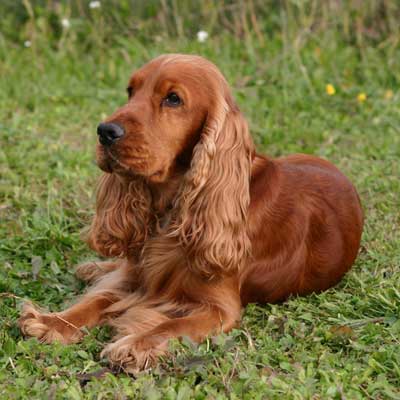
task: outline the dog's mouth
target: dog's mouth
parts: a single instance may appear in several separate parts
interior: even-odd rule
[[[114,169],[120,169],[125,170],[127,171],[131,169],[130,167],[120,160],[120,158],[114,154],[113,153],[111,150],[107,149],[106,152],[107,157],[109,161],[109,163],[113,168]]]
[[[151,181],[156,182],[160,182],[165,179],[166,171],[163,169],[159,169],[155,171],[151,171],[147,170],[143,171],[139,168],[137,168],[133,165],[129,165],[125,162],[116,154],[110,149],[102,147],[97,157],[97,164],[99,168],[105,172],[112,173],[116,173],[120,175],[127,176],[141,176]]]
[[[103,146],[99,144],[97,150],[96,161],[99,168],[105,172],[110,173],[114,173],[112,172],[123,174],[127,174],[132,169],[127,165],[115,154],[108,148]]]

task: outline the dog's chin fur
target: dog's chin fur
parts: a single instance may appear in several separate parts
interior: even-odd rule
[[[124,178],[133,178],[140,177],[152,184],[163,183],[167,181],[171,174],[170,175],[171,167],[164,167],[157,170],[155,172],[151,171],[144,173],[135,169],[134,167],[126,165],[123,162],[119,161],[117,157],[110,155],[104,155],[103,153],[102,157],[97,156],[97,165],[103,172],[110,173],[114,173]]]
[[[96,161],[96,163],[99,169],[106,173],[112,173],[113,171],[113,169],[109,162],[105,162],[104,160],[100,161],[102,162]]]
[[[111,151],[106,149],[98,149],[97,153],[96,162],[98,167],[103,171],[107,173],[114,173],[119,175],[122,177],[126,177],[139,175],[130,167],[126,165],[122,162],[114,155],[113,155]]]

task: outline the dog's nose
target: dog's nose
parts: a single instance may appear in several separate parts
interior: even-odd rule
[[[123,128],[119,125],[115,123],[100,123],[98,126],[97,131],[97,135],[98,133],[100,143],[105,146],[109,146],[122,137],[125,133]]]

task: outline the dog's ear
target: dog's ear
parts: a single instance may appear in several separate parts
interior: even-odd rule
[[[128,181],[121,177],[113,173],[105,173],[100,179],[97,190],[96,205],[96,213],[94,217],[87,236],[87,241],[90,247],[103,256],[108,257],[120,257],[133,256],[140,253],[147,236],[149,227],[151,224],[151,215],[150,211],[151,197],[147,186],[142,179],[130,180]]]
[[[245,260],[250,248],[246,225],[250,196],[249,190],[252,159],[254,151],[254,145],[250,135],[246,121],[229,94],[215,99],[215,103],[211,107],[199,142],[194,150],[190,169],[186,175],[182,191],[178,199],[177,207],[179,211],[174,229],[170,234],[177,236],[187,255],[190,268],[209,278],[223,274],[229,274],[239,269]]]

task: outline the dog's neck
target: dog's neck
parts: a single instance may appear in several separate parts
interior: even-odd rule
[[[180,190],[180,186],[182,185],[183,177],[186,171],[177,171],[166,180],[167,181],[154,183],[150,182],[148,184],[152,197],[152,206],[153,210],[158,216],[162,218],[166,214],[172,209],[174,200]]]

